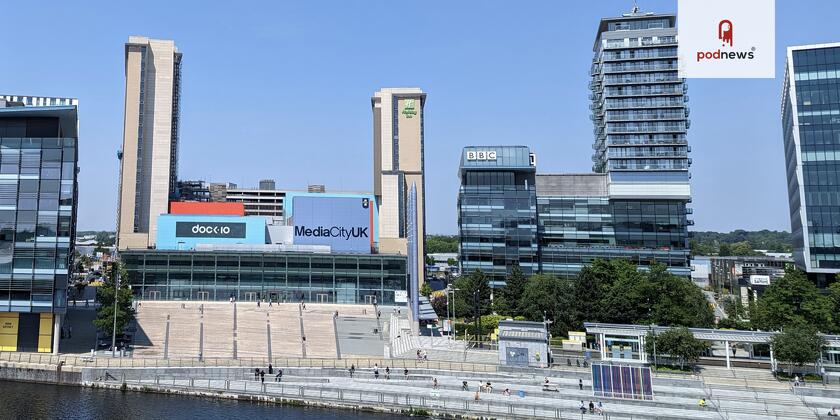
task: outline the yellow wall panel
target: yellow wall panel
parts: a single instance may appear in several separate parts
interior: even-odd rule
[[[49,313],[40,313],[39,331],[38,352],[51,352],[52,348],[52,338],[53,318],[53,314]]]
[[[18,313],[13,313],[5,312],[0,314],[0,351],[17,351],[17,338],[19,323],[19,317]]]
[[[17,334],[12,335],[8,334],[0,334],[0,351],[17,351]]]

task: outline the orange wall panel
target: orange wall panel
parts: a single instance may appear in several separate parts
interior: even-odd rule
[[[170,204],[170,214],[205,215],[220,215],[245,216],[244,203],[224,202],[212,202],[172,201]]]

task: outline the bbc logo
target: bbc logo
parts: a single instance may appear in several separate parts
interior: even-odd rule
[[[497,151],[467,151],[467,160],[497,160]]]

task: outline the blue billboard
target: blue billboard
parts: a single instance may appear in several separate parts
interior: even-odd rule
[[[259,216],[192,215],[168,214],[163,214],[158,217],[158,226],[156,240],[157,249],[176,250],[182,250],[195,249],[196,244],[266,244],[266,218]]]
[[[340,196],[321,194],[301,194],[287,197],[287,203],[291,201],[291,206],[287,205],[287,209],[291,210],[291,221],[294,227],[293,240],[294,245],[329,245],[332,252],[370,253],[374,245],[375,240],[374,223],[374,203],[372,197],[361,195],[350,195]]]

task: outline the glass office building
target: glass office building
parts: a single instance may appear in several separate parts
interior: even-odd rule
[[[406,256],[375,254],[365,255],[353,254],[288,252],[127,250],[119,254],[125,265],[133,293],[137,298],[151,300],[197,300],[226,301],[233,297],[241,301],[271,300],[282,302],[300,302],[358,303],[369,304],[375,302],[387,305],[406,303],[395,294],[405,296],[408,283]]]
[[[461,185],[458,198],[460,261],[463,272],[468,273],[480,269],[490,276],[492,287],[503,287],[505,277],[514,265],[519,265],[525,274],[546,273],[569,277],[574,276],[586,265],[597,259],[626,258],[643,269],[655,262],[665,264],[673,274],[688,277],[690,272],[685,200],[676,199],[627,198],[624,194],[612,196],[607,174],[537,174],[534,154],[525,146],[469,146],[463,150],[460,171]]]
[[[672,273],[683,276],[690,276],[689,252],[685,246],[687,239],[687,231],[685,221],[685,204],[677,200],[637,200],[611,199],[607,194],[606,176],[602,174],[567,174],[561,175],[537,175],[537,198],[540,271],[563,276],[574,276],[586,265],[597,259],[626,259],[643,268],[655,262],[665,264]]]
[[[536,229],[537,225],[536,210],[535,159],[526,146],[496,146],[492,147],[465,147],[462,153],[459,175],[461,182],[458,198],[459,247],[461,269],[467,273],[480,269],[489,277],[494,287],[503,285],[507,272],[514,264],[518,264],[527,276],[539,270]]]
[[[792,232],[794,239],[794,257],[796,265],[807,272],[820,286],[825,287],[840,270],[840,43],[788,47],[786,70],[782,100],[782,119]]]
[[[3,325],[0,335],[0,351],[20,351],[57,352],[62,318],[66,310],[66,293],[70,273],[76,222],[77,166],[77,100],[67,98],[48,98],[0,95],[0,321]]]

